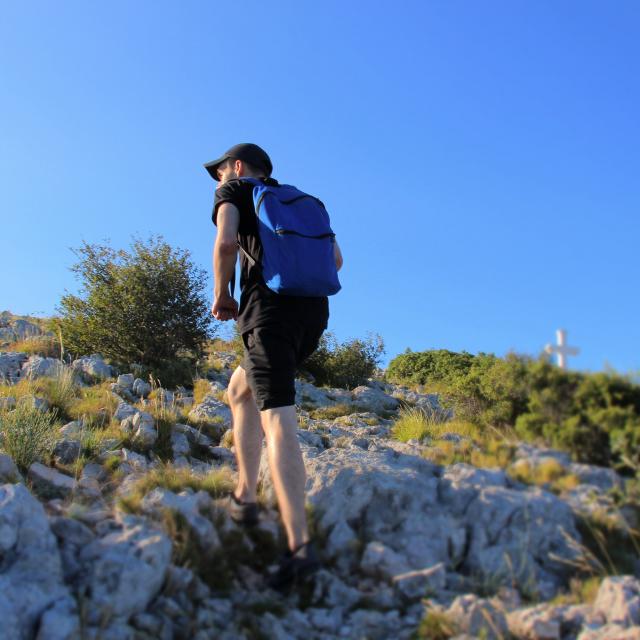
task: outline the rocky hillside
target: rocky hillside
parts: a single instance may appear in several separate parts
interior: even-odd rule
[[[0,461],[0,638],[74,639],[269,638],[484,638],[605,639],[640,638],[640,556],[637,552],[626,575],[614,575],[593,550],[588,534],[608,531],[612,541],[637,525],[635,508],[625,506],[626,482],[611,469],[572,462],[567,452],[539,449],[526,442],[512,442],[507,463],[483,468],[463,462],[437,463],[436,450],[476,447],[469,437],[441,425],[437,437],[399,442],[393,430],[401,409],[411,407],[445,422],[450,416],[439,408],[438,397],[374,380],[351,391],[320,388],[298,380],[299,439],[306,465],[309,515],[325,566],[310,583],[285,596],[265,588],[265,578],[285,545],[264,455],[260,478],[262,511],[259,527],[245,532],[228,517],[225,497],[233,486],[235,463],[230,411],[224,399],[234,355],[218,353],[219,368],[197,382],[193,390],[160,388],[131,374],[120,375],[95,354],[65,365],[54,359],[7,351],[0,353],[0,410],[2,437]],[[572,483],[523,481],[550,467]],[[50,448],[30,447],[30,434],[49,442],[36,427],[50,425]]]

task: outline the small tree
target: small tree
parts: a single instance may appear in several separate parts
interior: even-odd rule
[[[322,336],[318,349],[302,364],[302,369],[314,377],[316,384],[351,389],[365,383],[368,377],[373,376],[384,352],[384,343],[380,335],[371,335],[365,340],[356,339],[339,344],[332,333],[328,332]]]
[[[57,322],[67,350],[76,356],[96,352],[100,353],[117,365],[125,367],[139,362],[166,385],[190,381],[190,367],[201,354],[205,341],[213,336],[209,306],[204,294],[207,274],[191,262],[189,251],[172,248],[158,235],[144,242],[135,238],[130,251],[115,251],[107,246],[84,243],[75,253],[80,261],[70,268],[82,283],[80,296],[66,294],[61,300]]]

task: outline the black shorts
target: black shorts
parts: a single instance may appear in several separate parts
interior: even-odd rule
[[[295,405],[295,376],[297,367],[317,348],[321,336],[327,325],[327,319],[323,317],[310,322],[308,318],[304,321],[292,319],[284,323],[280,322],[256,327],[242,334],[244,346],[244,356],[240,365],[244,369],[259,410]]]

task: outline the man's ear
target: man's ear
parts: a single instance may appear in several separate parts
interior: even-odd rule
[[[236,176],[240,177],[245,175],[244,167],[244,163],[240,160],[236,159],[234,165],[234,170],[236,174]]]

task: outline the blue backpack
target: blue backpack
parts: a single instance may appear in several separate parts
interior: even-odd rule
[[[335,235],[330,226],[329,216],[322,202],[290,185],[269,186],[256,178],[240,178],[253,185],[253,198],[259,234],[263,249],[261,268],[264,281],[267,287],[278,294],[297,296],[326,296],[336,294],[340,289],[334,254]],[[256,264],[256,260],[240,247],[252,265]]]

